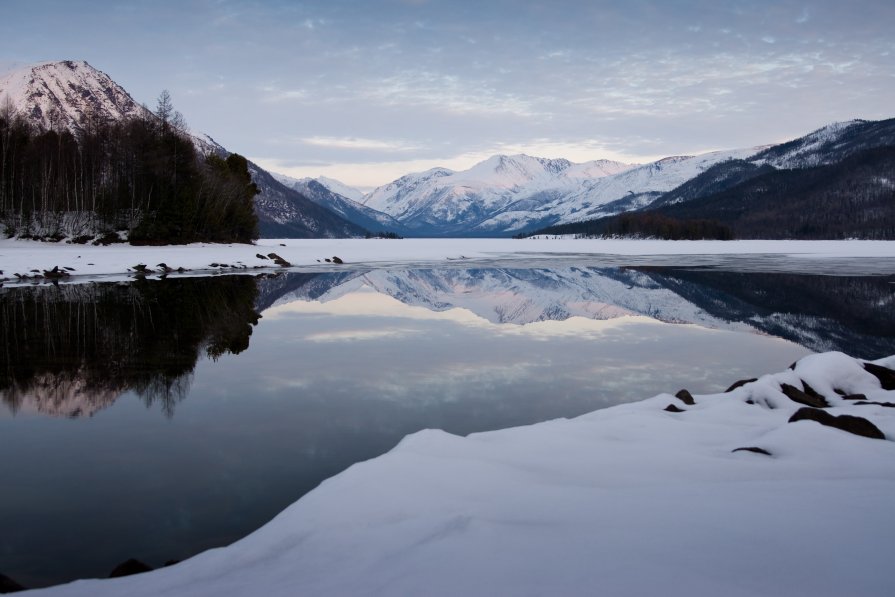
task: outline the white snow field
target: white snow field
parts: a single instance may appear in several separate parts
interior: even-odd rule
[[[263,239],[254,244],[194,244],[182,246],[132,246],[125,244],[99,246],[41,242],[28,240],[0,239],[0,281],[7,283],[22,282],[17,276],[33,276],[54,267],[74,268],[68,281],[89,280],[97,277],[126,276],[134,265],[142,264],[159,274],[158,264],[163,263],[174,269],[181,267],[193,274],[224,270],[237,271],[232,268],[211,267],[214,263],[247,268],[276,268],[271,260],[258,258],[256,254],[276,253],[295,266],[327,266],[325,259],[337,256],[350,266],[379,267],[400,264],[437,264],[449,261],[522,258],[529,259],[557,259],[607,255],[632,256],[695,255],[787,255],[799,258],[895,258],[895,241],[770,241],[766,240],[718,241],[611,240],[560,238],[540,239],[412,239],[394,240],[372,239]]]
[[[840,353],[822,353],[802,358],[794,369],[767,376],[728,393],[696,397],[692,406],[666,393],[641,402],[607,408],[574,419],[459,437],[431,429],[410,435],[388,454],[353,466],[306,495],[257,532],[228,547],[211,550],[175,566],[121,579],[79,581],[33,593],[51,596],[230,596],[471,595],[754,596],[879,596],[895,594],[895,574],[890,561],[895,549],[895,420],[893,409],[842,398],[836,391],[865,395],[868,401],[895,403],[895,391],[887,391],[859,362]],[[803,380],[829,402],[831,415],[852,414],[870,419],[887,437],[873,440],[811,421],[786,422],[801,406],[781,393],[781,383],[801,388]],[[733,449],[759,447],[771,455]],[[895,356],[876,363],[895,367]],[[684,412],[664,411],[672,403]]]

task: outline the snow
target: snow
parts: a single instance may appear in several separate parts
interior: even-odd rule
[[[749,157],[756,152],[756,147],[729,151],[712,152],[696,156],[675,156],[644,165],[628,164],[603,160],[574,164],[564,159],[549,159],[520,155],[508,156],[496,155],[462,172],[439,170],[405,176],[370,193],[363,202],[368,206],[387,213],[407,225],[436,228],[461,224],[472,230],[514,231],[536,222],[548,220],[559,223],[577,221],[598,213],[600,207],[633,194],[658,193],[669,191],[720,161]]]
[[[80,123],[91,110],[108,118],[121,119],[127,116],[138,115],[146,111],[106,74],[95,69],[86,62],[80,61],[60,61],[36,63],[12,71],[0,77],[0,100],[4,101],[8,97],[13,106],[27,106],[32,120],[48,128],[53,127],[54,111],[59,113],[58,122],[69,128],[76,123]]]
[[[175,269],[182,266],[193,274],[219,271],[211,263],[219,263],[246,268],[232,271],[254,271],[258,268],[273,268],[272,262],[255,256],[275,252],[296,267],[334,267],[323,260],[337,255],[350,267],[386,267],[402,264],[414,265],[472,263],[495,260],[593,260],[608,256],[655,256],[672,255],[707,256],[774,255],[821,263],[843,258],[868,258],[866,265],[892,269],[886,260],[895,258],[895,241],[771,241],[767,240],[711,241],[563,239],[411,239],[395,240],[373,239],[263,239],[254,244],[197,244],[159,247],[120,245],[101,246],[49,243],[28,240],[0,239],[0,281],[6,284],[17,283],[16,274],[33,276],[32,270],[51,270],[54,266],[75,268],[68,281],[87,281],[98,277],[127,275],[130,268],[141,263],[153,269],[161,262]]]
[[[730,393],[695,397],[696,405],[688,406],[668,394],[598,411],[574,419],[459,437],[433,429],[410,435],[388,454],[353,466],[313,490],[255,533],[228,547],[211,550],[175,566],[123,579],[82,581],[33,593],[54,596],[342,595],[745,595],[890,595],[895,587],[890,561],[895,545],[890,507],[895,494],[895,418],[891,409],[843,400],[833,389],[864,393],[870,401],[894,402],[895,391],[888,391],[856,361],[838,352],[804,357],[793,370],[765,376]],[[886,434],[887,440],[869,439],[808,421],[786,422],[799,407],[780,392],[780,383],[800,384],[803,379],[832,403],[829,413],[868,417]],[[755,446],[771,452],[770,456],[733,449]],[[663,411],[672,402],[685,412]],[[895,366],[895,356],[879,363]]]

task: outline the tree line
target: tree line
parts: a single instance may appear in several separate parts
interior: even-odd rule
[[[578,238],[608,238],[617,237],[640,238],[653,238],[667,240],[699,240],[703,239],[730,240],[734,238],[733,232],[729,227],[714,220],[698,219],[678,219],[651,212],[629,212],[611,217],[550,226],[536,232],[519,234],[515,238],[523,238],[540,234],[557,235],[574,235]]]
[[[0,225],[8,236],[60,240],[68,236],[82,242],[98,234],[114,238],[117,232],[126,231],[132,244],[180,244],[192,242],[249,242],[258,236],[258,224],[252,202],[259,189],[252,183],[245,158],[235,153],[225,157],[213,153],[203,154],[194,144],[179,113],[173,109],[168,92],[161,93],[155,113],[148,110],[120,121],[111,121],[89,111],[72,131],[61,123],[61,118],[50,118],[51,127],[38,127],[20,114],[7,101],[0,108]]]

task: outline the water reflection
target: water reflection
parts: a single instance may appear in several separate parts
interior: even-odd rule
[[[811,350],[837,348],[866,358],[895,352],[892,279],[723,272],[714,270],[566,266],[558,268],[468,268],[293,273],[271,277],[242,276],[0,290],[0,392],[9,409],[0,409],[0,478],[0,571],[31,587],[106,573],[117,563],[135,556],[154,566],[236,540],[255,529],[320,482],[359,461],[383,454],[408,434],[428,427],[463,434],[565,417],[683,387],[697,393],[718,391],[736,379],[778,370]]]
[[[259,319],[254,307],[257,291],[254,279],[238,277],[202,279],[142,280],[129,284],[98,284],[25,287],[5,290],[0,297],[0,345],[4,355],[0,367],[0,396],[12,412],[31,409],[44,414],[72,417],[89,416],[113,403],[126,390],[133,390],[147,406],[157,403],[168,416],[173,414],[174,405],[189,393],[190,377],[201,352],[214,359],[225,353],[236,354],[248,348],[252,327]]]
[[[561,321],[573,317],[604,320],[627,315],[640,315],[671,323],[691,323],[710,328],[768,334],[789,340],[815,351],[837,350],[870,360],[895,353],[895,276],[804,275],[788,273],[734,272],[705,268],[653,267],[569,267],[557,268],[523,268],[376,270],[367,272],[289,275],[260,283],[259,299],[264,307],[292,301],[329,301],[362,288],[370,288],[406,304],[437,312],[460,307],[491,323],[523,325],[538,321]],[[359,305],[345,306],[358,312]]]

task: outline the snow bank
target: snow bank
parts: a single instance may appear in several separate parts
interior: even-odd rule
[[[694,405],[669,395],[597,411],[578,418],[461,437],[430,429],[410,436],[388,454],[354,466],[309,493],[260,530],[227,548],[212,550],[176,566],[122,579],[78,582],[34,593],[47,596],[410,595],[850,595],[892,595],[895,585],[890,555],[895,552],[895,527],[891,513],[895,492],[895,424],[892,409],[839,395],[861,393],[871,402],[895,402],[895,391],[888,390],[857,361],[837,352],[804,357],[793,370],[766,376],[723,395],[696,396]],[[884,432],[887,439],[871,439],[808,421],[786,422],[802,406],[783,395],[783,384],[814,391],[830,404],[829,414],[865,416]],[[734,449],[758,447],[771,455]],[[895,356],[877,363],[893,367]],[[684,412],[664,411],[671,403]]]
[[[604,256],[719,255],[783,255],[807,259],[851,258],[856,257],[895,258],[895,241],[680,241],[541,239],[413,239],[395,240],[373,239],[262,239],[255,245],[192,244],[183,246],[141,247],[126,245],[95,246],[3,239],[0,244],[0,281],[17,282],[15,274],[32,276],[54,267],[74,269],[67,281],[84,281],[104,276],[127,276],[129,268],[142,263],[157,271],[161,262],[175,269],[182,267],[194,273],[276,267],[270,260],[256,257],[274,252],[296,267],[327,267],[325,259],[338,256],[350,266],[383,267],[394,265],[426,265],[497,259],[578,259]],[[234,267],[212,267],[216,263]]]

